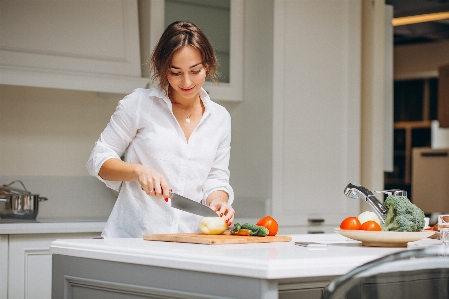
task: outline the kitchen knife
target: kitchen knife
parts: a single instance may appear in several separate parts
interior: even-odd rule
[[[299,246],[306,247],[325,247],[328,245],[324,243],[308,242],[295,242],[294,244]]]
[[[174,208],[205,217],[218,217],[218,214],[214,211],[208,207],[202,204],[189,199],[185,197],[179,195],[175,193],[170,193],[171,202],[171,206]]]

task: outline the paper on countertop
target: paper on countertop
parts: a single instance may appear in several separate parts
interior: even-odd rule
[[[426,238],[424,239],[423,239],[407,243],[407,248],[410,249],[424,248],[425,247],[442,245],[442,241],[438,239],[434,239]]]
[[[449,148],[449,128],[441,128],[440,129],[438,120],[433,120],[431,124],[431,148],[434,149],[442,149]]]

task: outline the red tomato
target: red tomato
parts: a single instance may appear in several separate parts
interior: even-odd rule
[[[361,225],[360,230],[371,231],[380,231],[382,230],[380,226],[377,222],[370,220],[365,222]]]
[[[269,216],[267,216],[262,218],[255,224],[258,226],[262,226],[268,229],[269,231],[269,236],[274,236],[277,234],[278,230],[278,224],[275,219]]]
[[[348,217],[342,221],[340,225],[340,229],[349,230],[359,230],[361,225],[361,224],[357,217]]]

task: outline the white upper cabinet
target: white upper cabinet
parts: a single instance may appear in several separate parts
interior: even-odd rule
[[[346,217],[359,214],[359,200],[349,199],[342,192],[349,182],[358,183],[360,179],[361,73],[361,6],[358,0],[331,1],[323,0],[305,0],[303,1],[274,1],[274,8],[273,143],[273,164],[272,215],[285,226],[308,225],[337,225]]]
[[[137,87],[145,87],[149,80],[141,77],[141,67],[137,0],[100,0],[92,1],[70,0],[54,0],[50,1],[36,0],[31,1],[21,0],[0,0],[0,84],[18,85],[57,88],[117,93],[128,93]]]
[[[217,51],[223,76],[218,85],[207,81],[204,88],[216,100],[241,101],[243,92],[242,76],[243,62],[243,1],[233,0],[208,2],[191,0],[176,1],[154,0],[97,0],[93,1],[73,0],[0,0],[0,84],[54,88],[128,94],[135,88],[148,86],[150,80],[148,73],[144,66],[163,31],[169,18],[178,18],[177,13],[190,14],[192,22],[204,23],[204,31],[215,40],[214,46]],[[213,16],[220,16],[219,22]]]

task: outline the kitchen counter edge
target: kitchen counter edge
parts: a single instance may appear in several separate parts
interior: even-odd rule
[[[80,220],[82,221],[75,220],[71,221],[61,220],[42,220],[44,221],[32,222],[14,222],[0,223],[0,235],[31,234],[63,233],[91,233],[102,232],[106,224],[106,221],[94,220],[90,221]]]

